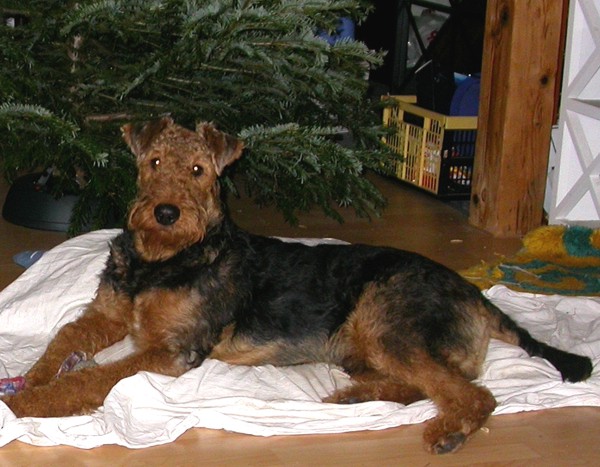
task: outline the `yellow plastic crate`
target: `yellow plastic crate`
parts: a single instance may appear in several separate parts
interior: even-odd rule
[[[395,129],[392,135],[385,138],[385,142],[400,156],[391,169],[398,179],[414,185],[443,198],[468,198],[471,188],[477,126],[477,117],[454,117],[431,111],[415,105],[416,100],[415,96],[386,96],[383,100],[391,100],[391,105],[384,107],[383,121],[384,125]]]

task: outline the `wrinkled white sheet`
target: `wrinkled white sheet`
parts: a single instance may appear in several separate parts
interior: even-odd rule
[[[17,420],[7,406],[0,402],[0,447],[16,439],[36,445],[70,445],[87,449],[104,444],[117,444],[137,448],[167,443],[193,427],[203,427],[264,436],[325,433],[380,429],[425,421],[437,413],[431,401],[421,401],[406,407],[391,402],[370,402],[352,405],[333,405],[320,402],[323,396],[348,383],[348,378],[341,370],[323,364],[305,365],[289,368],[232,366],[209,359],[202,366],[176,378],[142,372],[117,384],[108,396],[103,407],[91,415],[45,419],[26,418]],[[63,325],[77,317],[86,303],[92,299],[108,250],[108,242],[119,231],[105,230],[90,233],[70,240],[48,252],[16,281],[0,293],[0,377],[22,375],[41,354],[54,333]],[[557,371],[543,359],[528,357],[522,349],[492,340],[480,382],[490,388],[498,400],[497,414],[565,406],[600,406],[600,376],[597,370],[586,383],[563,384]],[[545,296],[513,292],[501,285],[486,292],[491,299],[537,337],[561,348],[590,355],[597,366],[600,360],[600,298]],[[127,350],[127,341],[99,355],[98,360],[110,359]]]

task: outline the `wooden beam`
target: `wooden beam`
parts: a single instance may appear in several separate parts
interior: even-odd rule
[[[472,224],[498,236],[506,237],[522,235],[542,224],[543,206],[557,74],[563,7],[563,0],[488,0],[484,48],[478,133],[469,219]]]

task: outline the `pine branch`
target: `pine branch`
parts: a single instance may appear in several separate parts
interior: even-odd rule
[[[9,131],[1,142],[0,167],[8,176],[35,166],[58,166],[60,191],[76,190],[81,196],[73,217],[73,232],[86,225],[98,225],[123,215],[135,184],[134,162],[120,138],[119,126],[129,120],[146,120],[169,112],[179,123],[193,127],[198,120],[210,120],[223,130],[244,139],[248,150],[236,170],[244,175],[246,187],[259,203],[275,204],[289,221],[294,221],[297,212],[317,206],[339,220],[338,206],[352,205],[359,214],[369,215],[383,206],[382,197],[363,176],[365,169],[385,166],[387,152],[381,142],[380,116],[375,104],[367,99],[367,73],[381,62],[381,54],[367,49],[363,43],[345,40],[331,45],[317,36],[318,31],[334,31],[340,17],[347,16],[359,21],[365,16],[365,5],[355,0],[32,0],[26,3],[30,22],[18,28],[0,27],[0,126]],[[351,134],[355,145],[346,148],[335,142],[343,131]],[[83,171],[86,183],[80,186],[73,180]],[[227,178],[223,184],[231,190],[237,189]]]

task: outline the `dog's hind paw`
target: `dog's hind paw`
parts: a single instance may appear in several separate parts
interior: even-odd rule
[[[334,397],[335,395],[323,399],[322,401],[325,403],[344,404],[355,404],[360,403],[365,401],[357,397]]]
[[[441,438],[428,449],[433,453],[436,454],[443,454],[455,452],[457,450],[465,443],[467,437],[464,433],[460,432],[456,432],[454,433],[450,433]]]
[[[355,404],[368,401],[377,400],[377,396],[364,390],[364,388],[360,385],[356,385],[337,390],[329,396],[322,399],[322,402],[326,403],[341,404]]]

